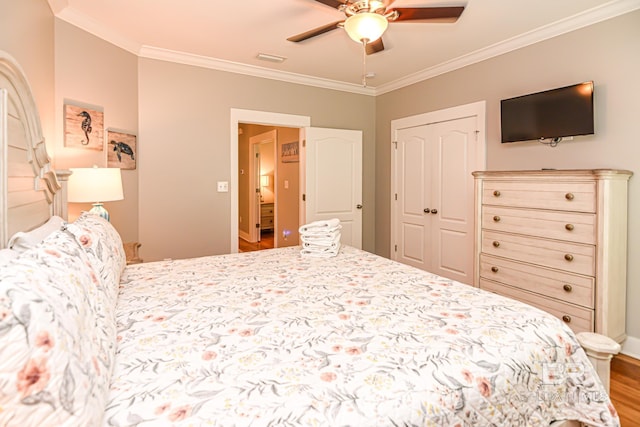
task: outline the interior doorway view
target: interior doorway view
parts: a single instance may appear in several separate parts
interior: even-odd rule
[[[300,132],[298,128],[280,127],[241,123],[238,128],[238,248],[240,252],[298,245],[299,211],[299,188],[300,164],[296,149]]]

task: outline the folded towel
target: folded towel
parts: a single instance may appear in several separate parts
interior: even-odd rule
[[[314,221],[310,223],[304,225],[299,228],[299,233],[312,232],[333,231],[339,229],[340,225],[340,220],[336,218],[332,218],[334,219]]]
[[[334,257],[338,255],[340,246],[340,243],[338,243],[333,247],[320,248],[318,247],[304,247],[301,251],[301,255],[307,257],[314,257],[323,258]]]
[[[317,233],[301,233],[300,236],[301,240],[310,242],[315,241],[325,241],[340,240],[341,234],[339,230],[331,232]]]
[[[326,248],[339,248],[340,244],[340,240],[339,239],[335,241],[321,242],[311,242],[303,241],[301,246],[306,249],[309,249],[314,250],[316,247],[318,250]]]

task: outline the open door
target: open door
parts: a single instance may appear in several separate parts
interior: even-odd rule
[[[362,131],[307,127],[303,129],[304,134],[301,150],[300,187],[302,195],[301,224],[334,218],[341,220],[341,243],[358,248],[362,248]]]

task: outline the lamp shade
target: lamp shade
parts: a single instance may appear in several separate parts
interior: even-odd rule
[[[368,43],[372,42],[380,38],[387,28],[388,22],[386,18],[378,13],[366,12],[361,12],[347,18],[344,24],[344,27],[348,35],[355,41],[359,43],[365,41]]]
[[[70,168],[72,173],[68,181],[68,202],[101,202],[121,200],[124,199],[121,172],[120,168],[103,168],[94,167],[90,168]]]

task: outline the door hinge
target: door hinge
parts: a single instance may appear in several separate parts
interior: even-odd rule
[[[302,201],[306,201],[306,194],[303,193],[302,196]]]
[[[398,196],[396,192],[395,194],[395,200],[397,201],[398,200]]]
[[[259,158],[259,153],[255,153],[255,157],[258,158]]]
[[[396,253],[398,248],[397,245],[394,245],[394,250]]]
[[[260,228],[260,224],[258,223],[256,223],[255,226],[255,228]]]
[[[260,193],[260,189],[258,188],[256,188],[255,191],[256,193]]]
[[[306,139],[303,139],[302,143],[302,147],[306,147]]]
[[[475,137],[476,141],[478,141],[478,137],[480,132],[481,131],[477,130],[475,132]]]
[[[394,144],[396,151],[397,149],[397,143],[398,145],[397,141],[393,141],[392,143]]]

